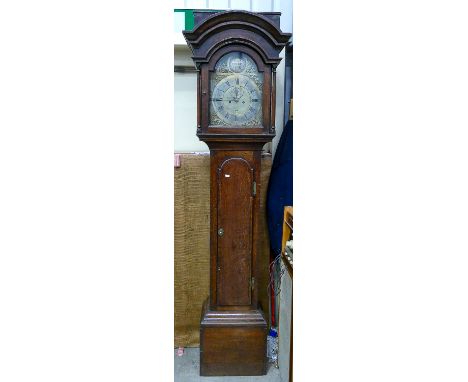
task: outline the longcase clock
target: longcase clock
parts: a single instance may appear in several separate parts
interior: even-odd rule
[[[210,191],[210,295],[202,307],[200,330],[200,374],[205,376],[226,375],[263,375],[266,370],[266,346],[267,324],[258,300],[257,272],[259,203],[261,152],[264,145],[272,140],[275,135],[275,80],[276,68],[280,61],[279,54],[292,35],[280,31],[280,13],[254,13],[242,11],[210,12],[194,12],[195,23],[194,30],[182,32],[193,54],[192,58],[198,70],[197,113],[197,136],[209,146],[211,162]]]

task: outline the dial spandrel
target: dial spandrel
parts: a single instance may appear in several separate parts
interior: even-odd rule
[[[232,52],[223,56],[217,63],[214,70],[211,74],[210,81],[210,125],[224,127],[243,127],[248,128],[262,125],[262,103],[263,73],[258,72],[257,66],[250,56],[242,52]]]

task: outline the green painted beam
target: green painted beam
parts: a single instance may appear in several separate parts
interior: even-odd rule
[[[192,30],[194,27],[194,16],[193,12],[195,11],[208,12],[216,11],[220,11],[222,10],[210,9],[174,9],[174,13],[175,12],[185,13],[185,30]]]

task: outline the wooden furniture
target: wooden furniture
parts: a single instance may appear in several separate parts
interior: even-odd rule
[[[283,223],[281,255],[284,263],[289,272],[291,277],[293,273],[293,262],[287,254],[286,251],[286,242],[292,239],[293,231],[293,206],[286,206],[284,209],[284,216]]]
[[[293,206],[288,206],[284,208],[283,230],[282,239],[282,246],[281,255],[283,263],[287,270],[292,282],[293,274],[293,260],[287,255],[286,250],[286,243],[293,238]],[[292,286],[291,282],[291,294],[290,296],[291,306],[289,332],[289,351],[289,382],[293,382],[293,305]],[[280,339],[287,337],[282,335],[281,330],[281,316],[280,318]]]
[[[204,376],[225,375],[263,375],[266,368],[266,344],[267,324],[262,310],[258,303],[258,275],[259,201],[261,153],[262,147],[275,136],[275,69],[281,59],[278,55],[292,35],[280,32],[280,13],[255,13],[240,11],[212,12],[194,12],[194,30],[182,32],[193,53],[192,57],[198,72],[197,111],[197,136],[209,146],[211,159],[210,192],[210,296],[203,306],[200,327],[200,374]]]

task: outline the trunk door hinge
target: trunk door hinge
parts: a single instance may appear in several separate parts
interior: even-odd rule
[[[255,277],[251,277],[250,284],[251,290],[254,290],[255,284]]]

